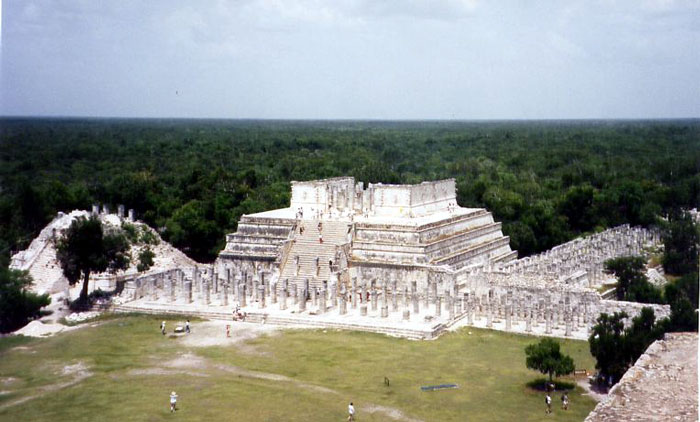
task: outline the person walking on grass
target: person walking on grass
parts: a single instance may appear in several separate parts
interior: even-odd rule
[[[546,405],[546,409],[545,413],[547,414],[551,414],[552,413],[551,406],[551,397],[549,393],[546,393],[545,401]]]
[[[348,407],[348,413],[349,415],[347,420],[350,422],[351,421],[355,421],[355,416],[354,418],[355,412],[355,410],[352,402],[351,401]]]
[[[170,395],[170,409],[171,413],[176,411],[177,409],[176,407],[178,395],[173,390]]]
[[[568,410],[569,400],[568,396],[568,392],[565,391],[561,397],[562,405],[562,409],[564,410]]]
[[[162,335],[165,335],[166,333],[166,327],[165,329],[166,322],[164,321],[162,321],[160,328]]]
[[[185,332],[189,334],[190,332],[190,323],[188,318],[186,321],[185,328]]]

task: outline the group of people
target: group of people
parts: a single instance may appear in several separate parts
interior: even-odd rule
[[[160,326],[160,330],[163,336],[164,335],[166,334],[166,321],[162,321],[161,325]],[[190,333],[190,322],[188,318],[185,323],[185,327],[184,329],[185,333]]]
[[[546,394],[545,400],[546,408],[545,413],[547,414],[551,414],[552,412],[552,400],[549,392],[547,393]],[[562,395],[561,398],[562,405],[561,406],[562,410],[568,410],[569,404],[568,392],[565,391]]]

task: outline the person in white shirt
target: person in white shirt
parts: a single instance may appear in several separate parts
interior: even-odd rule
[[[354,407],[352,402],[351,402],[348,407],[348,411],[349,415],[348,417],[348,421],[354,421],[355,419],[354,417],[355,411]]]
[[[173,412],[177,410],[176,407],[178,395],[173,391],[170,396],[170,411]]]

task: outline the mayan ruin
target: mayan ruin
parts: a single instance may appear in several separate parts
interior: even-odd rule
[[[126,1],[0,0],[0,421],[73,422],[169,421],[534,422],[699,421],[698,358],[700,314],[700,59],[700,0],[493,2],[478,0],[369,1],[365,0]]]

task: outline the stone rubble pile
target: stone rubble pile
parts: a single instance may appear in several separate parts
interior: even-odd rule
[[[98,317],[101,313],[93,311],[89,311],[87,312],[83,312],[73,313],[65,317],[66,321],[72,323],[77,323],[81,322]]]

